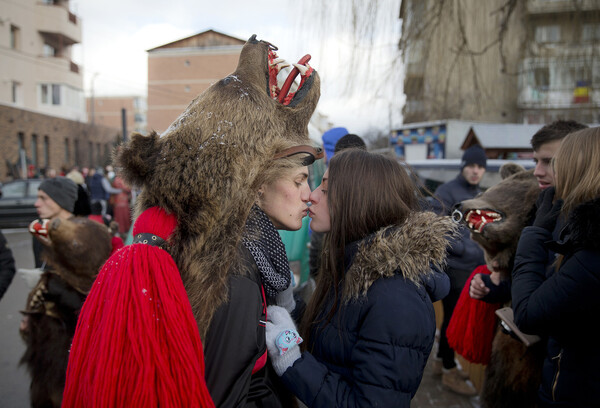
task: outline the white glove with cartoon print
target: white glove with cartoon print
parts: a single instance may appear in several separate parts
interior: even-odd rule
[[[271,360],[272,365],[278,375],[280,376],[300,358],[301,353],[298,345],[303,341],[297,331],[293,320],[287,310],[279,306],[269,306],[267,309],[266,340],[268,355]]]

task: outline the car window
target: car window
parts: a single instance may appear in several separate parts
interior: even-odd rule
[[[31,197],[37,197],[38,188],[44,180],[40,179],[38,180],[30,180],[29,183],[29,194],[27,194]]]
[[[25,182],[16,182],[12,183],[5,184],[2,188],[2,198],[21,198],[25,197],[26,187]]]

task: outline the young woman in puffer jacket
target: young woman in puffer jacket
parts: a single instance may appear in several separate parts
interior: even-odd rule
[[[415,186],[402,166],[390,158],[356,149],[350,149],[333,156],[320,187],[311,193],[309,212],[312,230],[326,232],[322,263],[316,290],[307,308],[303,321],[304,351],[297,345],[301,339],[288,313],[280,307],[268,307],[267,346],[272,364],[286,386],[308,407],[408,407],[420,384],[425,366],[433,344],[436,329],[433,302],[445,296],[449,289],[449,278],[436,268],[444,262],[448,237],[456,230],[450,218],[419,210]]]
[[[538,200],[538,208],[534,224],[524,229],[519,242],[513,271],[512,298],[515,322],[523,332],[547,337],[546,355],[542,372],[542,382],[538,392],[538,406],[543,407],[600,407],[600,353],[597,342],[597,336],[592,334],[599,319],[600,299],[600,126],[574,132],[564,138],[554,160],[556,191],[552,187],[545,190]],[[553,273],[547,275],[548,255],[550,250],[558,254]],[[553,240],[552,232],[558,221],[564,225],[557,240]]]

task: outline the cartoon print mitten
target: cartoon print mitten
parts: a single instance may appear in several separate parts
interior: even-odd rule
[[[296,306],[296,303],[294,297],[293,290],[295,285],[293,272],[290,269],[291,278],[289,287],[283,291],[277,294],[276,301],[277,305],[282,307],[286,309],[290,313],[292,313]]]
[[[303,341],[297,331],[294,323],[288,311],[282,307],[278,306],[269,306],[267,309],[268,320],[266,324],[266,340],[269,358],[276,373],[280,376],[300,358],[301,354],[298,345]]]

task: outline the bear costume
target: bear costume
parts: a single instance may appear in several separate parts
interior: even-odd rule
[[[522,231],[535,213],[535,203],[540,191],[532,170],[527,171],[520,166],[510,163],[501,168],[502,181],[475,198],[461,202],[454,215],[455,219],[464,222],[470,230],[472,239],[483,248],[486,263],[501,275],[501,285],[492,286],[492,291],[482,300],[470,299],[469,288],[472,278],[476,272],[485,274],[486,267],[478,268],[467,281],[449,326],[449,341],[469,361],[486,365],[480,399],[482,408],[496,408],[535,407],[537,391],[541,380],[541,369],[544,347],[541,342],[527,347],[514,335],[508,333],[496,324],[495,310],[504,303],[510,306],[510,281],[518,242]],[[489,279],[489,275],[482,275],[482,279]],[[478,348],[486,352],[472,352]],[[477,361],[469,356],[478,356]]]
[[[125,247],[111,257],[99,275],[103,283],[94,287],[83,308],[70,356],[65,395],[71,405],[100,406],[109,405],[140,406],[212,406],[213,402],[207,396],[204,375],[203,344],[215,313],[229,298],[230,278],[241,270],[239,248],[246,221],[255,202],[261,174],[271,165],[277,153],[309,144],[308,124],[320,96],[320,81],[317,72],[307,64],[310,56],[302,57],[280,89],[277,84],[278,60],[275,46],[252,36],[243,47],[235,72],[215,83],[197,97],[163,134],[133,134],[128,142],[120,148],[115,158],[117,172],[127,184],[143,189],[136,201],[136,221],[134,225],[134,244]],[[122,292],[124,283],[115,282],[114,274],[133,274],[131,285],[141,284],[131,297],[116,298],[114,309],[104,301],[112,294]],[[117,319],[116,324],[109,325],[102,316],[113,315],[116,308],[122,308],[153,327],[153,331],[147,331],[147,325]],[[137,251],[147,251],[155,259],[143,268]],[[106,353],[90,355],[92,339],[96,339]],[[293,80],[299,73],[301,77],[298,87],[290,92]],[[144,302],[152,303],[150,319]],[[117,364],[120,359],[128,359],[128,367]],[[167,318],[162,314],[166,308],[174,313]],[[176,337],[173,333],[180,325],[182,329]],[[128,351],[137,355],[135,359],[129,358]],[[130,270],[123,268],[123,264],[131,264]],[[241,335],[238,342],[249,341]]]
[[[76,326],[78,314],[100,268],[112,252],[111,237],[107,227],[82,217],[72,217],[66,220],[56,219],[47,223],[47,228],[40,233],[50,239],[41,240],[45,247],[42,256],[47,266],[40,279],[28,297],[20,332],[26,344],[26,350],[20,362],[25,365],[31,376],[30,397],[32,407],[60,407],[64,387],[69,350]]]

